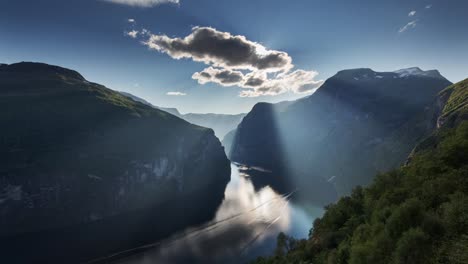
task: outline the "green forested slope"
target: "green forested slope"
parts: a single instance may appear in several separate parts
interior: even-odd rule
[[[324,216],[315,221],[308,240],[295,240],[282,234],[278,238],[278,247],[273,258],[260,258],[254,263],[356,263],[468,263],[468,122],[465,115],[468,89],[468,79],[447,88],[440,95],[445,100],[439,120],[440,128],[416,148],[408,164],[394,171],[377,176],[372,184],[366,188],[357,187],[349,197],[342,198],[335,204],[328,206]]]

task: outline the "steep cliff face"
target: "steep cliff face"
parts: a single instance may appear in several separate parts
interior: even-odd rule
[[[231,160],[247,164],[263,166],[270,169],[288,172],[288,176],[295,183],[307,182],[312,178],[322,178],[334,183],[339,193],[346,194],[356,185],[369,183],[375,174],[398,166],[404,161],[417,141],[428,135],[435,127],[434,117],[437,111],[434,106],[437,94],[451,83],[435,71],[423,71],[418,68],[411,68],[393,72],[376,72],[370,69],[357,69],[341,71],[327,81],[316,93],[286,106],[259,104],[247,115],[237,129],[230,155]]]
[[[407,161],[407,165],[412,161],[415,155],[425,150],[437,147],[442,138],[447,136],[447,131],[458,127],[462,122],[466,122],[468,119],[468,79],[465,79],[442,90],[437,96],[436,105],[437,113],[436,118],[437,130],[418,144],[413,150]]]
[[[439,128],[445,126],[454,127],[458,125],[461,121],[468,119],[468,80],[466,79],[458,83],[450,86],[445,89],[439,94],[438,99],[438,103],[440,111],[440,114],[437,120],[437,125]]]
[[[48,229],[60,228],[106,220],[108,218],[143,210],[158,210],[158,206],[165,206],[172,201],[183,201],[187,197],[199,203],[190,206],[204,206],[202,197],[220,202],[230,174],[230,165],[219,142],[212,130],[196,126],[162,111],[131,100],[103,86],[86,81],[78,72],[50,65],[33,63],[21,63],[0,66],[0,182],[0,236],[10,235]],[[153,219],[154,223],[158,225],[158,219]]]

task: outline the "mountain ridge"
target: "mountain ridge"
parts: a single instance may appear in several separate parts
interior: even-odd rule
[[[281,171],[295,171],[299,175],[317,175],[311,177],[335,178],[340,193],[348,193],[356,184],[366,184],[378,171],[385,171],[397,166],[403,162],[411,151],[408,145],[413,145],[434,129],[435,101],[436,95],[443,89],[451,84],[448,80],[424,75],[416,75],[400,78],[397,73],[392,72],[378,73],[368,68],[361,69],[342,70],[326,81],[314,94],[297,100],[284,108],[276,108],[274,104],[265,108],[266,104],[258,103],[238,127],[230,155],[231,160],[249,165],[257,165]],[[362,156],[357,156],[351,153],[363,151]],[[388,157],[380,160],[379,156]]]
[[[449,106],[448,101],[456,101],[460,107],[454,109],[455,122],[444,122],[428,137],[415,147],[408,163],[404,166],[384,174],[377,175],[372,184],[367,187],[356,187],[350,195],[342,198],[338,202],[327,207],[324,216],[314,221],[313,226],[307,239],[297,240],[284,234],[278,236],[277,249],[272,257],[261,257],[252,263],[262,264],[285,263],[291,264],[308,263],[324,264],[329,263],[384,263],[413,263],[417,264],[434,263],[450,263],[459,264],[468,262],[468,233],[466,228],[468,224],[468,192],[468,182],[466,178],[468,167],[468,116],[464,107],[468,100],[468,78],[447,88],[438,94],[438,101],[445,102],[441,109]],[[439,117],[445,114],[441,111]]]
[[[154,241],[193,224],[209,221],[224,197],[224,189],[230,178],[230,164],[219,141],[215,136],[213,130],[195,125],[163,111],[132,100],[104,86],[87,81],[74,71],[55,66],[33,63],[22,63],[0,67],[0,124],[2,128],[0,140],[0,244],[9,254],[7,258],[22,263],[43,263],[58,262],[62,256],[68,263],[86,261],[90,258],[104,255]],[[20,254],[17,249],[30,247],[29,255]],[[187,198],[194,206],[186,205]],[[203,209],[198,208],[197,204],[204,204]]]
[[[150,106],[164,111],[174,115],[187,121],[194,124],[206,127],[212,128],[215,132],[216,136],[221,140],[231,131],[239,124],[242,119],[246,114],[242,113],[238,114],[227,114],[205,113],[190,113],[182,114],[175,108],[160,107],[154,105],[142,98],[126,92],[119,92],[122,94],[132,99],[133,100],[141,102]]]
[[[42,72],[42,74],[52,74],[61,75],[77,79],[78,80],[85,81],[85,78],[81,74],[76,71],[68,69],[63,67],[37,62],[28,62],[25,61],[21,62],[9,64],[0,63],[0,71],[7,72],[24,73],[28,73],[33,70],[36,72]]]

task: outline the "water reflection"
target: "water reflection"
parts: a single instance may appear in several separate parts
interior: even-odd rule
[[[117,263],[134,264],[165,263],[240,263],[247,262],[257,256],[270,254],[275,247],[277,234],[281,231],[297,237],[305,237],[314,218],[318,217],[322,214],[322,210],[315,207],[306,208],[293,204],[290,199],[294,193],[278,194],[269,185],[255,188],[250,179],[250,175],[246,168],[232,164],[231,168],[232,172],[231,179],[225,190],[225,199],[219,208],[213,220],[201,226],[190,228],[162,242],[146,247],[143,252],[120,261]]]

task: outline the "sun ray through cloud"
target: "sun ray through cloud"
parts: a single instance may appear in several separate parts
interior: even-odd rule
[[[323,80],[316,80],[318,72],[312,70],[294,69],[291,56],[283,51],[269,49],[257,42],[252,41],[241,35],[233,35],[228,32],[223,32],[211,27],[193,27],[191,33],[183,38],[171,37],[161,34],[153,34],[147,30],[126,32],[127,36],[135,39],[138,35],[142,36],[141,42],[150,49],[166,54],[175,60],[188,59],[208,65],[205,69],[192,75],[192,79],[196,80],[199,84],[213,83],[223,86],[236,86],[241,88],[240,97],[255,97],[265,95],[277,95],[287,92],[302,94],[312,93],[323,84]]]

